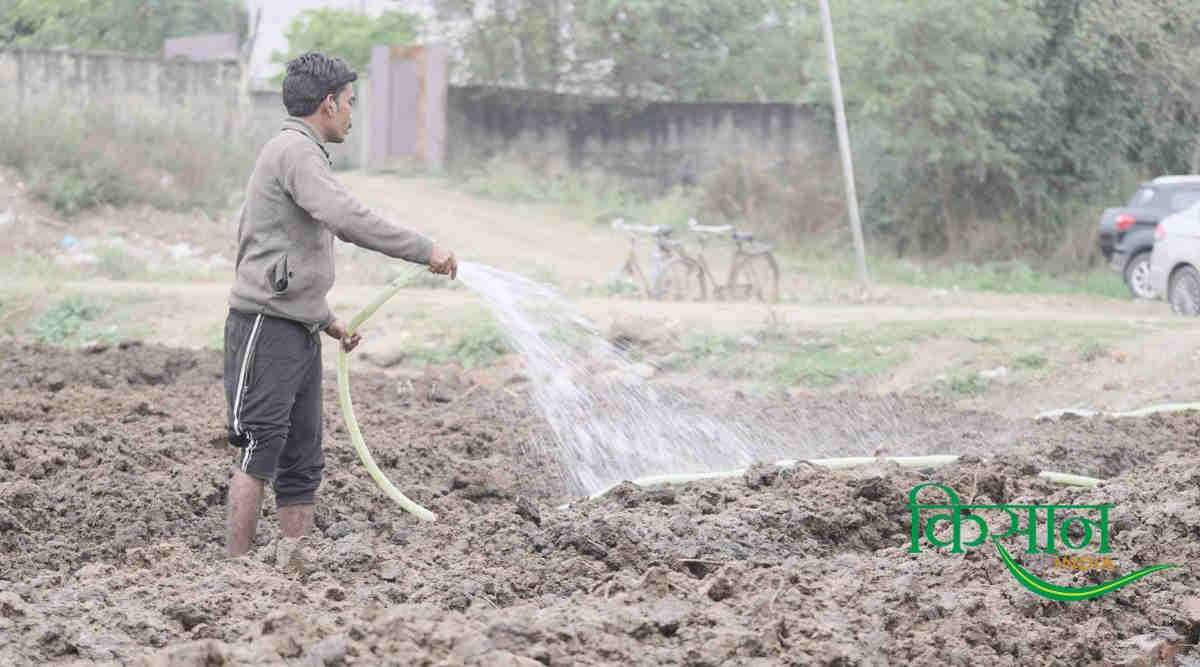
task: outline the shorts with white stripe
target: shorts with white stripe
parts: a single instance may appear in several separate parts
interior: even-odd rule
[[[318,334],[311,333],[300,323],[265,315],[231,310],[225,324],[224,351],[224,380],[227,403],[227,423],[230,443],[240,449],[236,463],[240,470],[253,477],[273,483],[277,507],[313,503],[321,480],[324,463],[322,444],[321,346]]]

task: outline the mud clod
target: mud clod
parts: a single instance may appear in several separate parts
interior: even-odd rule
[[[62,374],[54,373],[49,376],[44,380],[44,384],[47,389],[52,392],[59,392],[67,386],[67,379]]]
[[[516,502],[516,514],[522,518],[532,523],[536,526],[541,526],[542,522],[542,518],[541,513],[532,500],[524,496],[519,496]]]

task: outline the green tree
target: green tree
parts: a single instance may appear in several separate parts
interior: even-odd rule
[[[1053,250],[1063,225],[1076,221],[1085,210],[1089,225],[1100,206],[1125,198],[1131,178],[1185,172],[1200,155],[1200,79],[1200,20],[1189,0],[979,0],[969,3],[940,0],[856,2],[834,1],[834,22],[857,166],[865,183],[866,221],[876,229],[918,242],[922,248],[969,256],[970,220],[1013,223],[1012,231],[997,238],[1018,239],[1026,246],[1012,245],[1004,252]],[[821,103],[830,99],[823,55],[815,52],[807,67],[810,83],[802,99]],[[819,40],[819,25],[812,21],[810,39]]]
[[[1065,192],[1083,192],[1101,196],[1130,169],[1148,175],[1189,172],[1200,128],[1200,30],[1200,21],[1190,0],[1141,0],[1119,3],[1073,0],[1066,2],[1043,2],[1039,13],[1052,30],[1039,55],[1038,66],[1045,73],[1041,79],[1041,109],[1028,115],[1018,143],[1039,178],[1028,183],[1029,201],[1037,203],[1058,198]]]
[[[962,256],[1047,250],[1061,237],[1061,226],[1086,214],[1091,225],[1097,206],[1125,197],[1132,178],[1200,169],[1200,13],[1186,0],[831,0],[856,163],[869,227],[930,251]],[[462,74],[475,83],[679,101],[734,100],[805,102],[828,106],[831,96],[816,0],[438,0],[444,13],[469,18]],[[976,247],[980,227],[1006,224],[994,240],[1009,247]]]
[[[288,44],[287,54],[276,51],[271,55],[271,62],[281,64],[310,50],[316,50],[343,59],[354,71],[365,72],[369,64],[371,48],[378,45],[405,44],[416,40],[420,26],[420,17],[398,11],[386,11],[376,18],[351,10],[322,8],[306,10],[292,20],[285,33]],[[280,72],[273,81],[278,85],[286,72]]]
[[[0,46],[55,47],[106,50],[154,55],[161,54],[165,39],[212,32],[235,32],[244,37],[247,24],[244,3],[237,0],[0,0]]]
[[[940,242],[946,252],[957,254],[966,249],[965,222],[955,212],[959,206],[975,204],[973,193],[1014,182],[1025,163],[1007,140],[1018,128],[1026,109],[1035,102],[1040,89],[1030,75],[1030,61],[1046,35],[1030,0],[921,0],[875,0],[869,3],[838,0],[832,3],[839,62],[854,134],[868,137],[866,148],[879,154],[867,163],[875,168],[874,212],[886,211],[905,221],[918,220],[926,228],[905,229],[926,246]],[[808,101],[827,102],[830,98],[825,54],[816,50],[809,63]],[[813,40],[817,39],[819,27],[813,23]]]
[[[585,33],[584,52],[593,59],[611,58],[609,84],[622,96],[650,96],[676,100],[714,99],[729,88],[728,72],[724,64],[753,50],[757,43],[756,32],[765,31],[768,6],[760,0],[681,0],[667,4],[657,0],[595,0],[581,5],[582,19],[589,29]],[[738,98],[753,99],[754,72],[746,72],[739,79],[748,87]]]
[[[574,0],[536,0],[528,2],[511,2],[487,0],[440,0],[438,7],[443,14],[464,17],[469,20],[469,28],[462,42],[465,60],[459,66],[472,82],[478,84],[557,89],[562,82],[574,76],[576,31],[578,27],[574,13]]]
[[[514,86],[569,92],[610,93],[623,97],[674,100],[788,100],[795,96],[803,79],[794,64],[807,48],[798,38],[805,14],[793,0],[595,0],[533,0],[501,2],[478,0],[441,0],[442,11],[472,18],[465,39],[465,73],[475,83]]]

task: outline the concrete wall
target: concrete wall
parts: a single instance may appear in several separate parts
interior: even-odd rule
[[[245,140],[257,149],[278,131],[287,114],[279,90],[252,92],[247,109],[239,105],[238,90],[240,71],[235,61],[194,62],[181,58],[166,58],[48,49],[0,49],[0,108],[11,113],[23,109],[35,112],[67,104],[81,108],[91,104],[112,105],[117,109],[161,111],[171,122],[189,123],[232,141]],[[368,124],[365,116],[368,94],[366,81],[356,83],[358,97],[353,130],[344,145],[329,147],[338,168],[354,168],[365,164]]]
[[[623,103],[619,101],[519,90],[478,87],[452,87],[449,92],[449,161],[480,159],[502,152],[513,153],[549,169],[583,168],[613,171],[660,189],[677,184],[694,184],[718,165],[721,157],[748,154],[766,156],[781,164],[801,155],[836,150],[832,116],[821,107],[780,104],[729,103]]]
[[[369,112],[369,82],[361,78],[353,84],[358,98],[353,114],[352,130],[343,144],[326,144],[336,169],[354,169],[366,165],[370,131]],[[280,91],[252,91],[249,115],[246,124],[246,138],[256,150],[277,133],[287,115]]]
[[[582,168],[610,170],[661,189],[678,183],[696,183],[725,156],[753,153],[784,162],[799,154],[835,149],[831,118],[822,108],[781,104],[677,103],[623,103],[619,101],[519,90],[478,87],[450,87],[445,102],[445,147],[447,161],[480,159],[499,153],[514,153],[548,168]],[[168,119],[196,124],[230,140],[246,140],[256,148],[276,133],[286,113],[278,90],[252,93],[249,108],[242,109],[238,100],[239,67],[234,61],[202,62],[116,54],[42,49],[0,49],[0,107],[11,113],[20,109],[37,110],[53,105],[116,104],[117,108],[160,110]],[[372,138],[406,123],[394,113],[389,119],[370,118],[372,83],[364,78],[356,82],[357,103],[352,131],[345,145],[330,147],[337,168],[354,168],[366,165]],[[407,123],[427,134],[438,128],[437,118],[408,119]],[[436,168],[441,157],[429,154],[425,163]]]
[[[212,33],[164,40],[163,47],[163,56],[168,59],[180,57],[193,61],[203,62],[222,61],[236,61],[239,56],[239,42],[237,33],[224,32],[226,33]]]
[[[113,105],[118,109],[159,110],[172,122],[188,121],[222,136],[230,136],[237,128],[237,89],[240,70],[235,62],[190,62],[185,60],[117,54],[46,49],[0,49],[0,103],[6,111],[37,110],[67,104],[80,108],[95,104]]]

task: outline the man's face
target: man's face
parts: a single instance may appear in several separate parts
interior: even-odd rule
[[[343,143],[352,126],[352,109],[356,102],[356,97],[354,93],[353,84],[347,84],[333,99],[329,107],[330,115],[327,128],[327,141],[334,143]]]

